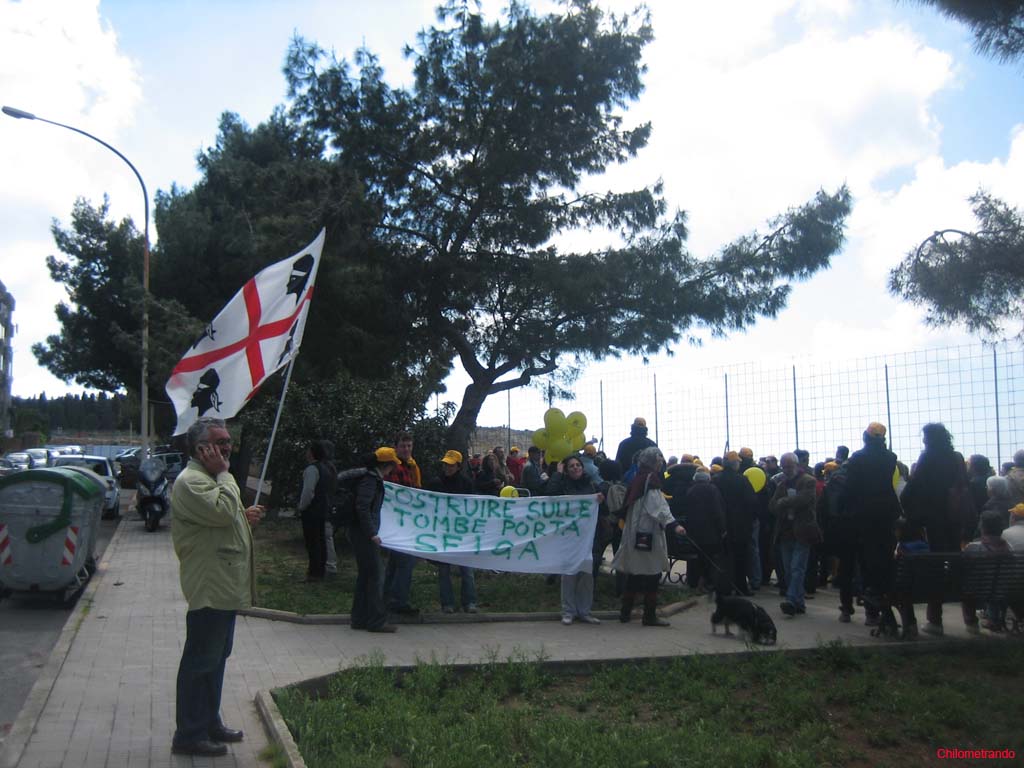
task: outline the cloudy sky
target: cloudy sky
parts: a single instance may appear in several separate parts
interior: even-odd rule
[[[693,251],[706,254],[822,188],[848,183],[856,199],[847,246],[830,271],[798,286],[781,317],[699,350],[681,349],[676,357],[696,368],[803,353],[852,357],[974,341],[957,329],[928,329],[920,311],[887,295],[886,272],[934,229],[973,225],[965,198],[981,186],[1018,205],[1024,204],[1024,71],[975,56],[966,30],[911,2],[890,0],[758,0],[715,3],[654,0],[649,3],[657,40],[646,50],[646,92],[627,114],[630,122],[652,121],[653,141],[637,160],[608,174],[608,187],[634,187],[663,179],[670,204],[689,211]],[[347,57],[362,43],[379,54],[392,82],[407,82],[410,69],[400,49],[433,20],[433,3],[410,0],[295,2],[220,0],[0,0],[0,102],[82,128],[116,146],[138,166],[152,195],[174,183],[187,187],[196,181],[195,154],[213,142],[220,113],[232,110],[254,125],[285,99],[285,85],[280,69],[290,37],[298,32]],[[114,214],[143,220],[141,191],[127,167],[101,146],[60,128],[0,116],[0,278],[17,300],[13,390],[19,396],[80,391],[37,367],[29,347],[58,328],[52,311],[63,290],[50,281],[43,260],[55,250],[48,229],[53,218],[66,222],[77,196],[97,202],[108,192]],[[502,402],[481,423],[504,423]],[[448,395],[458,401],[464,381],[455,375]],[[606,6],[624,10],[634,3],[606,2]],[[502,4],[486,2],[492,14]]]

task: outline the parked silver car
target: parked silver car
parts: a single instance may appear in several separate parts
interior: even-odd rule
[[[104,500],[104,516],[117,516],[119,509],[121,488],[112,461],[106,457],[87,455],[70,455],[54,457],[54,467],[82,467],[90,470],[101,477],[107,487]]]
[[[9,452],[4,458],[14,464],[19,469],[28,469],[32,464],[32,460],[28,453],[24,452]]]

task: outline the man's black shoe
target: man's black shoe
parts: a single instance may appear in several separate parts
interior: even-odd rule
[[[220,726],[209,731],[209,736],[213,741],[231,743],[243,741],[244,736],[243,731],[229,728],[225,726]]]
[[[216,757],[226,755],[228,751],[228,747],[224,744],[208,740],[199,740],[199,741],[177,744],[172,744],[172,754]]]
[[[418,616],[421,614],[419,609],[409,605],[399,606],[391,609],[391,612],[399,615]]]
[[[780,609],[782,613],[788,616],[794,616],[797,612],[796,606],[794,606],[790,601],[785,601],[780,604]]]

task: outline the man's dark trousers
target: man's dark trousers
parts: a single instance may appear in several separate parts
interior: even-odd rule
[[[307,573],[308,577],[319,578],[325,577],[327,557],[325,519],[315,519],[311,516],[304,515],[301,517],[304,540],[306,546],[309,563]]]
[[[208,739],[210,730],[222,725],[220,718],[221,696],[226,662],[232,651],[237,611],[203,608],[186,612],[186,641],[177,677],[175,744],[188,744]]]
[[[357,566],[357,574],[350,617],[351,627],[359,629],[375,629],[386,624],[388,616],[383,599],[383,566],[380,546],[354,526],[348,530]]]

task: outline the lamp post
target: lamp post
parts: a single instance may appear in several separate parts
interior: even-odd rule
[[[142,332],[142,363],[140,396],[141,400],[140,433],[142,444],[142,459],[147,458],[149,451],[148,407],[148,348],[149,316],[148,312],[150,247],[149,242],[149,210],[148,193],[144,182],[138,170],[123,154],[114,147],[93,135],[78,128],[36,116],[32,113],[8,106],[2,106],[2,113],[17,119],[36,120],[67,129],[85,136],[97,142],[114,153],[129,166],[141,185],[144,201],[144,244],[143,277]]]

